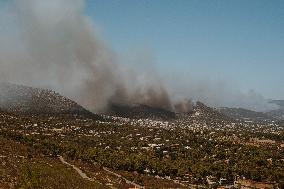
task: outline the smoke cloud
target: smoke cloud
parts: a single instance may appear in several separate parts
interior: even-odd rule
[[[137,74],[132,74],[130,69],[126,72],[118,67],[116,54],[101,40],[96,33],[95,27],[89,18],[83,14],[85,4],[85,0],[14,0],[6,5],[1,12],[0,26],[5,29],[0,32],[0,80],[24,84],[33,86],[50,88],[60,92],[93,111],[99,111],[105,109],[109,103],[122,103],[126,104],[141,103],[162,108],[171,109],[171,102],[167,91],[153,74],[145,72]]]
[[[171,110],[175,109],[181,112],[186,112],[192,108],[191,101],[183,100],[177,104],[173,103],[186,98],[203,101],[209,105],[218,106],[238,106],[256,110],[264,110],[273,108],[259,95],[253,92],[246,94],[241,93],[206,82],[202,82],[191,79],[174,80],[166,87],[151,65],[151,59],[144,55],[138,62],[138,69],[122,63],[118,55],[109,48],[99,36],[94,25],[89,17],[84,14],[85,0],[12,0],[4,3],[0,11],[0,81],[5,81],[38,87],[49,88],[57,91],[74,100],[93,111],[103,111],[110,103],[133,104],[144,104]]]
[[[255,111],[263,112],[272,110],[280,108],[279,106],[268,102],[262,95],[258,93],[253,90],[247,92],[241,91],[235,87],[237,85],[230,85],[223,81],[216,81],[204,78],[199,80],[188,75],[184,78],[180,73],[179,78],[174,78],[174,80],[167,80],[167,86],[169,86],[169,93],[174,94],[173,99],[181,99],[185,96],[189,96],[193,101],[200,101],[210,106],[215,107],[228,107],[243,108]]]
[[[184,100],[178,101],[174,106],[175,110],[180,113],[188,113],[192,111],[193,109],[193,104],[191,100],[185,99]]]

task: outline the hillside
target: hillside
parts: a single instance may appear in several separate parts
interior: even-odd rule
[[[270,100],[269,103],[272,103],[277,105],[281,108],[280,109],[284,110],[284,100]]]
[[[244,120],[249,121],[247,120],[254,121],[264,121],[273,120],[274,118],[267,113],[259,112],[257,112],[249,110],[242,108],[233,108],[221,107],[223,108],[218,108],[219,111],[224,114],[234,119],[240,120]]]
[[[6,83],[0,83],[0,109],[7,112],[21,114],[46,115],[65,114],[85,116],[96,119],[102,119],[101,117],[92,113],[84,108],[73,101],[51,90],[45,89],[35,88],[21,85]]]
[[[203,116],[203,119],[216,120],[229,121],[234,120],[228,116],[227,115],[220,112],[215,109],[208,106],[207,106],[201,102],[197,102],[195,106],[194,107],[194,111],[196,116]]]
[[[129,170],[123,169],[119,169],[114,166],[118,162],[123,161],[130,164],[134,163],[132,157],[137,153],[127,154],[129,144],[125,143],[120,151],[120,155],[123,155],[125,159],[121,158],[112,159],[117,151],[112,151],[108,146],[114,147],[120,143],[121,135],[131,133],[135,127],[121,125],[115,133],[117,124],[114,123],[102,122],[91,119],[81,119],[70,117],[63,117],[59,114],[51,117],[34,116],[26,115],[16,115],[0,111],[0,188],[56,188],[61,189],[68,188],[117,188],[121,189],[134,187],[136,183],[145,185],[148,188],[158,187],[165,188],[183,188],[183,186],[172,181],[146,174],[138,174],[131,167]],[[112,136],[108,135],[112,132]]]
[[[213,109],[199,102],[195,105],[193,114],[178,114],[176,119],[168,121],[159,121],[147,119],[129,119],[113,117],[113,122],[103,122],[90,119],[81,119],[69,117],[63,117],[59,114],[49,117],[10,114],[4,112],[0,113],[0,159],[5,164],[0,164],[0,188],[16,188],[29,185],[30,181],[34,186],[39,185],[45,188],[97,188],[110,186],[114,188],[125,188],[133,186],[133,184],[127,184],[123,178],[147,188],[173,188],[206,187],[206,177],[211,175],[219,179],[224,177],[232,184],[236,175],[242,175],[249,179],[260,181],[283,182],[280,178],[283,171],[282,161],[283,157],[283,128],[273,123],[261,124],[235,122]],[[92,179],[81,178],[72,164]],[[262,140],[258,143],[250,143],[251,139],[270,139]],[[266,160],[273,158],[273,166]],[[63,157],[68,164],[61,161],[58,157]]]
[[[126,118],[137,119],[148,119],[166,121],[174,121],[178,119],[181,115],[184,117],[192,117],[200,119],[209,121],[218,120],[231,120],[233,119],[229,117],[220,112],[219,112],[212,108],[207,106],[201,102],[196,102],[196,103],[193,107],[192,111],[187,113],[177,113],[166,110],[160,108],[156,108],[145,105],[136,105],[130,106],[114,105],[114,104],[109,107],[109,111],[107,113],[108,115]]]
[[[279,106],[279,108],[277,109],[265,112],[258,112],[242,108],[236,108],[222,107],[217,109],[220,113],[224,114],[234,119],[245,121],[253,121],[262,122],[271,121],[284,120],[284,101],[282,100],[272,100],[268,102],[275,104]]]
[[[113,104],[109,106],[109,111],[106,113],[109,115],[127,118],[138,119],[144,119],[163,120],[168,120],[175,119],[176,117],[175,113],[170,111],[159,108],[152,107],[145,105],[140,104],[131,106]]]
[[[197,129],[200,127],[202,127],[210,129],[218,128],[222,130],[226,128],[229,125],[236,122],[233,118],[231,118],[226,115],[221,113],[215,109],[207,106],[201,102],[195,102],[197,103],[193,106],[193,110],[191,113],[183,114],[176,114],[178,115],[178,119],[176,119],[175,124],[179,125],[181,127],[190,127],[193,129]]]

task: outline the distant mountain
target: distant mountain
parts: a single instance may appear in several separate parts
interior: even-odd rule
[[[6,83],[0,83],[0,110],[4,111],[21,114],[34,114],[39,115],[54,114],[52,115],[59,114],[73,114],[82,115],[94,118],[101,119],[101,116],[96,115],[82,107],[75,102],[51,90],[29,87],[21,85]]]
[[[166,110],[159,108],[152,107],[145,105],[139,104],[131,106],[113,104],[109,106],[109,111],[105,114],[113,116],[129,118],[134,119],[141,119],[164,120],[168,120],[177,121],[180,119],[201,120],[205,122],[211,123],[214,122],[230,121],[234,119],[212,108],[207,106],[201,102],[196,102],[191,111],[187,113],[177,113]]]
[[[218,108],[219,112],[220,112],[232,118],[239,120],[243,120],[260,121],[265,121],[274,120],[274,118],[268,114],[263,112],[257,112],[249,110],[242,108],[235,108],[221,107],[223,108]]]
[[[199,127],[208,128],[217,128],[221,129],[225,128],[229,125],[236,122],[234,119],[218,111],[217,109],[213,108],[207,106],[201,102],[196,102],[193,106],[193,111],[189,113],[183,114],[177,113],[178,119],[174,122],[178,125],[182,127],[192,127],[201,128]]]
[[[106,113],[109,115],[121,117],[136,119],[144,119],[163,120],[168,120],[177,118],[175,113],[164,109],[152,107],[146,105],[138,104],[130,106],[125,105],[121,105],[113,104],[109,106],[109,111]]]
[[[284,110],[284,100],[270,100],[269,103],[275,104],[279,106],[281,108],[278,108]]]
[[[284,120],[284,100],[270,100],[269,102],[273,104],[275,104],[279,106],[279,109],[274,110],[267,112],[267,114],[275,119],[280,120]]]
[[[204,119],[213,120],[230,121],[234,119],[235,118],[230,117],[223,113],[218,111],[217,109],[213,108],[207,106],[201,102],[196,102],[196,104],[193,108],[195,116],[203,117]]]
[[[272,117],[277,120],[284,120],[284,109],[276,109],[278,110],[273,110],[266,113],[268,115]]]
[[[245,109],[241,108],[230,108],[226,107],[218,108],[219,112],[220,112],[232,118],[240,120],[262,121],[269,121],[276,120],[274,121],[280,120],[284,120],[284,100],[270,100],[267,102],[278,105],[280,107],[277,109],[266,112],[258,112]]]

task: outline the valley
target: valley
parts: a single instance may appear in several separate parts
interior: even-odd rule
[[[284,138],[284,126],[275,120],[260,121],[236,120],[198,101],[191,112],[182,114],[178,113],[174,116],[166,117],[173,114],[164,110],[160,111],[149,107],[133,111],[129,108],[123,113],[131,116],[118,117],[112,113],[91,116],[83,111],[69,112],[65,110],[56,114],[43,113],[39,114],[29,113],[29,109],[24,112],[2,110],[0,114],[1,161],[2,165],[0,177],[0,187],[16,188],[31,185],[35,187],[39,185],[45,188],[74,188],[84,185],[84,188],[128,188],[135,187],[124,179],[146,188],[189,188],[193,186],[206,187],[213,185],[225,185],[216,180],[225,179],[227,185],[233,185],[236,178],[249,179],[254,181],[274,183],[273,187],[283,184]],[[85,174],[86,178],[82,178],[72,167],[71,164],[77,167]],[[70,165],[60,162],[59,156],[65,159]],[[213,184],[208,182],[209,177],[216,178]],[[108,171],[114,172],[122,177],[116,176]],[[59,172],[63,172],[66,174],[58,176]],[[48,95],[52,102],[53,95]],[[75,182],[64,184],[70,180]],[[34,105],[26,104],[21,107]],[[56,187],[52,184],[57,183]]]

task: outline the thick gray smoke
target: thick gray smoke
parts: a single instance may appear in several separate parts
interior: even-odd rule
[[[149,76],[146,72],[139,75],[133,74],[121,70],[116,63],[117,59],[115,53],[102,42],[96,33],[94,25],[88,17],[83,14],[85,1],[81,0],[14,0],[7,3],[0,13],[0,42],[0,80],[40,87],[45,87],[53,89],[75,100],[91,110],[96,111],[102,110],[110,103],[141,103],[162,108],[171,109],[171,103],[167,91],[157,79],[153,75]],[[131,85],[131,81],[136,83]]]
[[[165,88],[162,81],[156,76],[157,74],[148,62],[147,56],[141,56],[142,62],[138,62],[138,69],[132,68],[127,64],[122,64],[118,57],[99,37],[91,20],[84,13],[85,0],[13,0],[0,3],[0,81],[5,81],[38,87],[49,88],[57,91],[67,96],[93,111],[101,111],[111,103],[133,104],[138,103],[172,110],[173,108],[184,113],[192,108],[191,101],[182,101],[174,106],[171,100],[177,101],[188,97],[194,100],[200,100],[212,106],[229,106],[242,107],[257,110],[265,110],[275,108],[270,104],[266,103],[263,97],[253,92],[246,95],[235,90],[210,83],[197,81],[191,78],[172,79],[169,86]],[[171,90],[169,95],[167,89]]]
[[[193,109],[193,104],[191,100],[185,99],[183,100],[181,100],[177,102],[174,106],[175,110],[180,113],[188,113],[192,111]]]

